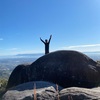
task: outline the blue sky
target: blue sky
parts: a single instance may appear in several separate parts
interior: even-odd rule
[[[82,52],[91,51],[100,51],[100,0],[0,0],[0,55],[9,55],[25,53],[37,53],[44,52],[44,45],[40,40],[40,36],[43,40],[48,39],[51,34],[52,34],[52,39],[50,45],[50,51],[61,50],[77,50]]]

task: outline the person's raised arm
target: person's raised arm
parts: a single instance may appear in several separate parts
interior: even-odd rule
[[[49,42],[49,44],[52,37],[52,35],[50,35]]]
[[[45,42],[40,38],[40,39],[45,45]]]

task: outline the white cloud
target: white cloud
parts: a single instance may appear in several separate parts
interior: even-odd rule
[[[15,51],[19,49],[20,48],[11,48],[9,49],[6,50]]]
[[[91,44],[89,45],[82,45],[70,46],[67,48],[80,48],[91,47],[95,47],[100,46],[100,44]]]
[[[83,52],[87,52],[100,51],[100,44],[88,44],[86,45],[81,45],[69,46],[64,47],[61,49],[70,50],[75,50]]]

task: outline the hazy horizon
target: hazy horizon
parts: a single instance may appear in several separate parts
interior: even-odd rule
[[[21,56],[21,55],[26,55],[27,56],[27,55],[45,55],[45,53],[44,52],[38,52],[38,53],[18,53],[18,54],[5,54],[5,55],[0,55],[0,57],[6,57],[6,56]],[[85,51],[85,52],[82,52],[77,50],[70,50],[70,51],[77,51],[77,52],[80,52],[85,54],[87,53],[89,54],[90,53],[90,54],[93,54],[94,53],[94,54],[100,54],[100,51]],[[55,50],[55,51],[52,51],[50,52],[51,53],[51,52],[55,52],[55,51],[61,51],[66,49],[62,49],[62,50]],[[69,51],[69,50],[68,50]]]

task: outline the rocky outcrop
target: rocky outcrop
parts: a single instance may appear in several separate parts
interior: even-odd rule
[[[62,89],[62,87],[58,86],[58,90],[60,91],[57,91],[57,86],[54,84],[47,82],[39,81],[41,82],[31,82],[25,83],[17,86],[7,91],[4,95],[2,99],[3,100],[35,100],[34,97],[38,98],[36,99],[39,100],[100,100],[100,87],[90,89],[84,88],[73,87]],[[34,83],[36,84],[36,88],[35,86],[36,91],[34,93]],[[35,97],[34,94],[35,93],[36,93]]]
[[[12,88],[5,93],[2,99],[3,100],[34,100],[34,89],[36,89],[36,96],[37,100],[55,100],[57,96],[56,88],[56,84],[51,83],[47,82],[40,81],[36,82],[30,82],[22,84],[19,85],[13,88]],[[59,86],[58,85],[58,89],[60,90],[63,88]],[[34,85],[35,83],[35,87]]]
[[[72,88],[68,88],[61,90],[59,96],[60,94],[60,100],[100,100],[100,87],[91,89],[82,88],[74,87],[70,87]]]
[[[62,51],[58,51],[47,54],[41,57],[31,64],[32,65],[25,66],[20,65],[15,68],[10,77],[8,83],[7,88],[10,88],[17,85],[25,82],[34,81],[47,81],[59,84],[61,86],[66,88],[67,87],[84,87],[89,88],[97,86],[100,82],[100,67],[97,63],[87,56],[79,52],[75,51],[68,51],[64,50]]]

